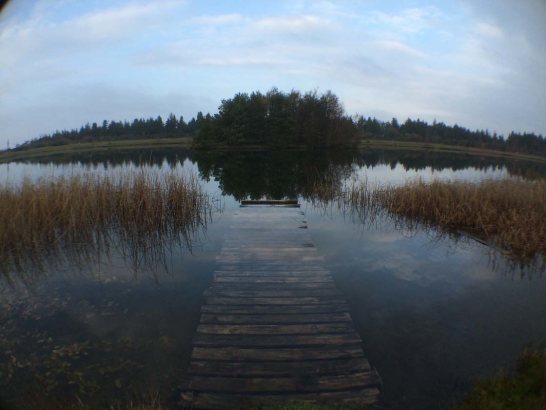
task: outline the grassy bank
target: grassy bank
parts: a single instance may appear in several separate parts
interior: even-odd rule
[[[371,187],[365,182],[354,185],[344,195],[343,200],[364,217],[372,217],[384,211],[394,217],[404,226],[411,227],[416,223],[439,228],[450,233],[465,233],[502,248],[515,258],[522,261],[530,261],[538,257],[546,258],[546,181],[487,180],[479,183],[459,182],[437,182],[426,183],[421,181],[413,182],[400,186],[385,186]]]
[[[507,371],[503,371],[495,377],[479,382],[463,402],[455,406],[453,410],[478,410],[487,409],[496,410],[527,409],[546,410],[546,350],[544,351],[528,351],[522,354],[517,363],[515,371],[511,374]]]
[[[482,156],[522,160],[544,163],[546,163],[546,157],[542,156],[483,148],[461,146],[436,143],[390,140],[375,140],[363,140],[359,145],[359,149],[389,149],[415,151],[428,151],[449,153]]]
[[[193,137],[183,138],[158,138],[110,141],[84,142],[28,149],[19,151],[0,151],[0,163],[6,163],[16,161],[24,161],[65,154],[124,150],[131,149],[200,148],[193,146]],[[427,151],[471,155],[532,161],[546,164],[546,157],[490,149],[441,144],[436,144],[406,141],[384,140],[364,140],[353,149],[366,150],[374,149],[391,150]],[[273,148],[263,145],[230,145],[218,143],[208,145],[202,149],[217,151],[267,151]],[[308,149],[303,145],[283,145],[282,149],[301,150]]]
[[[109,141],[83,142],[27,149],[18,151],[13,150],[0,152],[0,163],[4,163],[16,161],[22,161],[62,154],[91,152],[112,150],[111,151],[131,149],[187,148],[191,148],[193,139],[189,137],[187,138],[158,138]]]
[[[165,175],[138,172],[133,175],[123,175],[119,177],[99,176],[80,176],[62,177],[52,180],[39,179],[36,183],[26,179],[21,185],[0,187],[0,272],[7,275],[14,271],[22,272],[31,267],[42,268],[45,262],[53,260],[56,253],[73,256],[80,261],[95,252],[109,250],[113,245],[135,262],[142,260],[143,255],[153,259],[155,249],[160,249],[171,240],[190,241],[193,232],[205,224],[210,205],[208,197],[204,195],[195,176],[183,177],[172,174]]]

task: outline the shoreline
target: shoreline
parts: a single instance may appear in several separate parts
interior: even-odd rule
[[[127,149],[180,148],[199,150],[223,151],[228,152],[237,151],[241,152],[264,151],[272,150],[277,151],[283,150],[296,151],[314,150],[304,145],[287,146],[282,148],[262,145],[236,145],[214,144],[204,147],[195,147],[192,136],[183,138],[134,139],[128,140],[72,143],[63,145],[34,148],[18,151],[0,151],[0,164],[21,161],[26,161],[51,156],[75,153],[85,153],[107,151],[114,151]],[[339,148],[346,150],[360,150],[375,149],[449,153],[467,155],[481,156],[528,161],[539,163],[546,163],[546,157],[519,153],[502,151],[485,148],[471,147],[434,143],[407,141],[385,140],[362,140],[359,144],[352,146],[344,146]],[[316,149],[331,149],[326,147]]]

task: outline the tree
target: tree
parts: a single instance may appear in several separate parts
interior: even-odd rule
[[[164,127],[165,131],[171,132],[175,131],[177,127],[178,121],[176,117],[173,113],[170,113],[166,121],[165,122]]]

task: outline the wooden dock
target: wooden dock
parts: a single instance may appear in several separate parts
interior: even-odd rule
[[[182,388],[181,403],[184,408],[225,409],[249,408],[289,401],[365,405],[373,404],[378,400],[380,379],[365,357],[362,348],[362,342],[354,327],[347,304],[311,240],[304,215],[298,207],[260,206],[242,207],[237,211],[219,257],[212,285],[205,293],[206,300],[194,340],[190,366]]]

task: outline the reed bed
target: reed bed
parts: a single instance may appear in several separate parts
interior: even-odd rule
[[[210,199],[203,193],[196,177],[154,173],[139,172],[117,176],[81,175],[57,178],[52,180],[43,179],[33,182],[27,179],[18,185],[0,187],[0,271],[5,274],[38,268],[42,270],[46,261],[68,255],[81,261],[109,251],[113,247],[130,257],[135,266],[167,245],[173,240],[183,241],[190,246],[193,233],[206,224],[211,208]]]
[[[431,227],[437,227],[450,233],[464,233],[503,249],[512,257],[524,262],[546,257],[546,181],[500,180],[486,180],[478,183],[436,181],[432,182],[414,181],[401,186],[385,186],[371,187],[366,181],[352,186],[344,195],[343,201],[358,212],[369,212],[372,216],[385,211],[399,222],[411,228],[415,223]]]

